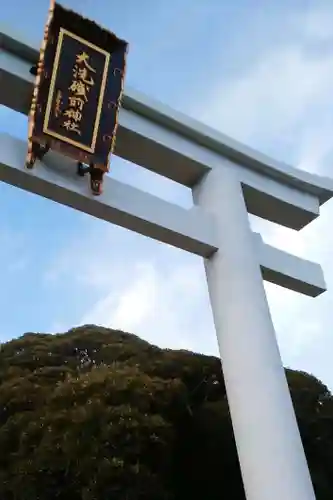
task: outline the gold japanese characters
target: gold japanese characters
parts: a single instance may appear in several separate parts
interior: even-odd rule
[[[68,98],[69,107],[62,114],[67,117],[62,126],[68,130],[75,132],[81,136],[80,124],[82,117],[84,106],[88,99],[90,89],[95,83],[91,73],[96,73],[96,70],[89,63],[90,56],[85,52],[82,52],[76,55],[76,63],[73,69],[73,80],[69,88],[71,94]]]
[[[43,133],[74,147],[91,154],[95,153],[96,145],[106,88],[113,81],[108,78],[110,70],[110,54],[101,48],[65,29],[60,28],[55,54],[43,125]]]

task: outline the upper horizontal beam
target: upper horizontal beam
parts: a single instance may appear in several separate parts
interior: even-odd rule
[[[281,183],[305,192],[318,198],[321,205],[333,197],[333,179],[323,177],[289,166],[245,145],[214,129],[143,94],[127,86],[124,98],[124,108],[132,111],[159,125],[192,141],[231,160],[237,164],[258,172]]]
[[[197,144],[231,159],[239,164],[259,171],[272,178],[318,197],[322,204],[333,196],[333,181],[292,167],[269,157],[207,126],[202,123],[183,114],[127,86],[123,99],[123,107],[167,129],[193,141]],[[14,55],[18,58],[30,64],[36,64],[39,56],[39,48],[23,39],[21,35],[16,34],[2,26],[0,32],[0,48]]]
[[[333,181],[292,168],[271,159],[197,122],[126,87],[122,109],[120,113],[116,149],[116,154],[126,159],[190,187],[196,184],[207,171],[218,166],[229,157],[230,168],[237,170],[244,189],[245,201],[250,212],[259,216],[294,229],[300,229],[319,215],[319,205],[329,199],[333,193]],[[0,55],[0,103],[27,114],[30,106],[33,78],[29,72],[30,66],[38,60],[38,49],[11,35],[8,30],[1,30],[0,41],[4,50]]]
[[[36,168],[31,171],[25,169],[26,144],[22,141],[5,134],[0,134],[0,180],[81,211],[103,220],[107,221],[206,258],[210,257],[218,248],[216,244],[214,219],[196,206],[188,210],[165,201],[108,177],[105,178],[105,190],[102,196],[96,198],[90,194],[87,180],[76,176],[76,166],[71,160],[53,152],[49,152],[44,159],[45,163],[37,162]],[[255,234],[256,242],[263,278],[276,284],[310,296],[317,296],[326,289],[321,267],[288,254],[263,243],[259,235]]]

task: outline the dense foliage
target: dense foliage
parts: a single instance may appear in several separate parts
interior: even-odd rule
[[[0,353],[0,499],[5,500],[179,500],[194,498],[245,500],[219,359],[183,351],[161,350],[132,335],[93,326],[84,326],[60,335],[28,334],[2,345]],[[304,373],[288,371],[288,378],[317,495],[317,500],[332,500],[333,482],[333,399],[326,387],[313,377]]]

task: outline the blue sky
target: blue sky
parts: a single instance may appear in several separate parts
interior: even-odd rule
[[[130,42],[126,83],[248,144],[300,168],[332,177],[333,98],[333,5],[329,0],[237,0],[222,2],[218,0],[136,1],[108,2],[104,0],[68,0],[65,4],[102,24]],[[78,324],[94,322],[136,333],[162,346],[187,348],[203,352],[218,354],[201,259],[105,223],[2,183],[0,187],[0,259],[3,264],[0,293],[1,308],[0,337],[4,341],[28,331],[57,332]],[[332,349],[333,249],[333,201],[322,208],[322,216],[299,234],[250,217],[253,227],[261,232],[265,240],[281,248],[321,263],[330,290],[318,299],[310,299],[271,285],[266,288],[283,360],[286,365],[312,372],[333,389]],[[112,162],[111,176],[184,206],[192,205],[190,192],[184,188],[115,157]],[[40,44],[49,0],[16,0],[2,5],[1,22],[32,41]],[[0,107],[0,129],[25,139],[27,134],[27,118]]]

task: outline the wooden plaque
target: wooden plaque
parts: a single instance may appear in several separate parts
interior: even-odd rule
[[[55,149],[80,162],[92,164],[105,172],[108,171],[109,159],[115,145],[119,109],[122,96],[128,44],[124,41],[90,21],[56,3],[52,0],[39,59],[36,79],[29,119],[29,144],[27,165],[33,165],[38,147]]]

